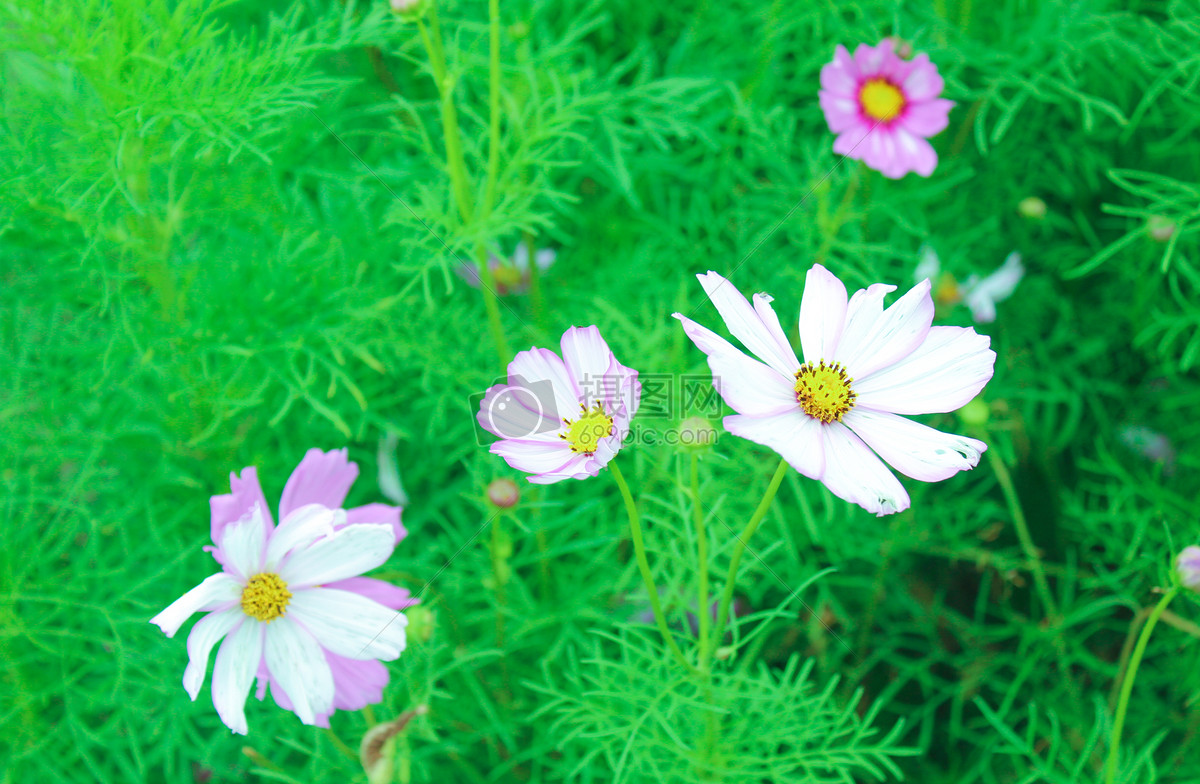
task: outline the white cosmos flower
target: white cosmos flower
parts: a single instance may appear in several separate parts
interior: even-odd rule
[[[798,361],[766,294],[754,294],[752,306],[728,281],[713,271],[697,277],[732,334],[758,358],[749,356],[710,330],[677,313],[686,333],[707,356],[719,393],[739,413],[724,418],[729,432],[776,450],[798,472],[823,482],[834,494],[880,515],[902,511],[911,504],[906,491],[884,463],[915,479],[937,482],[976,465],[986,445],[975,439],[944,433],[900,416],[953,411],[970,401],[992,377],[995,355],[989,348],[990,339],[969,328],[931,326],[934,310],[929,280],[924,280],[885,310],[882,299],[897,287],[876,283],[848,298],[844,284],[822,266],[815,264],[808,273],[800,309],[799,332],[805,363]]]
[[[939,304],[952,305],[962,301],[968,306],[976,323],[990,323],[996,320],[996,304],[1009,298],[1025,274],[1021,255],[1014,250],[1006,258],[1002,265],[987,276],[982,277],[972,273],[960,285],[948,273],[934,292]],[[914,279],[918,282],[925,279],[937,280],[941,271],[939,256],[929,245],[923,245],[919,251],[919,262],[914,272]]]
[[[182,683],[193,701],[204,683],[210,651],[224,638],[215,660],[212,689],[214,706],[223,722],[236,733],[247,734],[244,703],[255,677],[283,690],[300,720],[311,725],[334,711],[335,679],[326,652],[357,661],[397,659],[406,646],[406,617],[359,593],[328,586],[355,577],[386,562],[397,540],[392,525],[385,523],[347,524],[345,511],[311,503],[290,511],[278,527],[272,528],[257,502],[249,513],[224,527],[218,543],[223,571],[210,576],[152,619],[170,638],[196,612],[210,613],[194,625],[187,642],[189,661]]]

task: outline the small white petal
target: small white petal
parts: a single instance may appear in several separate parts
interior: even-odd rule
[[[210,576],[197,586],[186,593],[149,621],[158,626],[169,637],[173,637],[185,621],[194,613],[210,611],[232,602],[238,602],[243,586],[224,571]]]
[[[329,588],[314,588],[295,593],[287,612],[315,637],[321,646],[339,655],[356,660],[377,659],[388,661],[396,659],[405,648],[407,617],[357,593]]]
[[[842,424],[835,422],[820,429],[824,440],[826,468],[822,481],[834,494],[880,516],[902,511],[910,506],[910,500],[902,485],[883,463],[855,434]]]
[[[924,340],[931,326],[934,313],[934,304],[930,295],[931,283],[924,279],[879,315],[873,324],[860,335],[856,346],[840,346],[837,353],[838,359],[856,381],[869,377],[873,373],[902,359],[915,350]]]
[[[972,311],[973,317],[977,323],[989,323],[995,320],[996,314],[995,304],[1010,297],[1026,272],[1021,262],[1020,254],[1014,251],[1006,259],[1003,265],[994,272],[981,280],[969,280],[964,286],[966,303]]]
[[[267,544],[265,561],[263,570],[274,572],[289,552],[303,549],[322,537],[331,535],[337,527],[344,524],[346,519],[345,513],[342,509],[333,510],[319,504],[307,504],[292,511],[273,533]]]
[[[303,550],[294,552],[281,564],[278,574],[292,590],[358,576],[383,564],[394,550],[395,540],[391,526],[386,524],[357,524],[346,526]]]
[[[260,504],[255,503],[250,513],[233,523],[225,527],[219,546],[225,558],[224,565],[244,581],[261,571],[265,553],[265,543],[270,527],[265,518],[265,513]]]
[[[799,330],[804,358],[807,363],[816,363],[823,359],[832,363],[846,322],[848,301],[846,288],[839,279],[818,263],[808,271],[799,313]]]
[[[820,431],[822,427],[821,422],[797,410],[786,414],[766,417],[729,416],[724,419],[724,425],[730,433],[770,448],[780,454],[797,472],[814,479],[820,479],[825,471],[824,449]]]
[[[214,612],[197,622],[188,636],[187,645],[189,661],[184,673],[183,684],[191,699],[195,701],[204,682],[210,654],[213,647],[246,617],[238,606],[223,611]]]
[[[564,333],[561,343],[562,352],[567,374],[581,393],[581,402],[590,407],[600,400],[606,402],[621,380],[611,371],[614,357],[596,325],[583,328],[571,327]],[[571,419],[574,412],[563,415]]]
[[[212,683],[213,702],[220,718],[233,732],[245,735],[248,729],[244,711],[244,705],[263,655],[263,623],[247,618],[228,635],[218,651],[214,667]]]
[[[715,333],[676,312],[673,316],[680,320],[687,335],[708,357],[708,363],[712,371],[714,387],[734,410],[750,416],[770,416],[797,409],[793,376],[786,376],[741,351]],[[799,369],[799,364],[792,372]]]
[[[787,340],[780,341],[783,332],[774,333],[740,292],[727,280],[714,272],[710,271],[697,277],[732,334],[736,337],[757,357],[783,375],[794,373],[801,366]]]
[[[960,471],[974,468],[987,447],[983,442],[963,436],[946,433],[892,414],[872,411],[858,407],[847,413],[842,421],[893,468],[912,478],[928,482],[944,480]]]
[[[898,363],[854,384],[858,405],[874,410],[900,414],[944,413],[958,409],[975,397],[993,375],[996,354],[989,349],[990,338],[969,328],[949,327],[932,327],[924,343]]]
[[[271,676],[285,692],[292,703],[294,711],[304,724],[313,725],[317,715],[327,715],[333,711],[334,685],[332,672],[318,641],[297,623],[285,617],[266,625],[265,635],[264,658]]]

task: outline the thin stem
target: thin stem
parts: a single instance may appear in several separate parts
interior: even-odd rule
[[[628,515],[632,539],[635,551],[635,557],[645,585],[649,593],[650,604],[658,627],[664,641],[675,657],[689,672],[698,673],[696,669],[683,654],[670,631],[663,613],[657,589],[650,568],[646,553],[638,512],[630,490],[616,461],[609,463],[612,475],[621,493]]]
[[[510,683],[510,676],[507,663],[507,657],[503,655],[506,635],[505,616],[507,602],[506,583],[508,578],[503,525],[504,514],[497,514],[492,518],[490,544],[492,568],[492,578],[496,605],[495,612],[495,628],[496,646],[501,652],[501,670],[503,686],[502,697],[507,701],[511,694]]]
[[[489,0],[489,141],[486,185],[482,214],[488,215],[494,205],[499,169],[500,135],[500,86],[501,81],[500,60],[500,0]]]
[[[706,673],[710,665],[712,642],[710,635],[710,622],[708,574],[708,536],[705,523],[705,516],[700,502],[699,483],[698,455],[694,450],[690,456],[690,482],[693,519],[697,541],[697,580],[699,639],[699,660],[698,669]]]
[[[1120,742],[1129,702],[1136,675],[1153,630],[1163,612],[1180,591],[1180,586],[1175,586],[1161,599],[1147,620],[1136,645],[1123,682],[1114,720],[1108,757],[1105,768],[1105,784],[1114,784],[1119,758]]]
[[[850,180],[829,225],[824,227],[822,240],[815,257],[817,263],[824,263],[840,230],[845,223],[852,203],[862,181],[865,165],[860,162],[851,169]]]
[[[735,545],[719,606],[713,639],[715,645],[719,644],[722,639],[735,587],[735,582],[740,561],[747,545],[770,506],[788,469],[786,460],[781,459],[766,492]]]
[[[1039,552],[1030,535],[1026,520],[1010,474],[1002,459],[998,457],[995,450],[989,449],[987,453],[990,464],[1000,485],[1015,526],[1018,537],[1027,559],[1030,563],[1036,587],[1050,619],[1055,623],[1059,618],[1058,609],[1045,574]]]

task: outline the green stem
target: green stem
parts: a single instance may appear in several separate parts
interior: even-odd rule
[[[697,582],[699,637],[699,660],[698,669],[705,673],[709,669],[712,646],[710,634],[710,623],[708,573],[708,538],[703,510],[700,502],[698,456],[694,450],[690,457],[690,481],[694,528],[697,539]]]
[[[1105,769],[1104,784],[1114,784],[1119,758],[1120,741],[1127,710],[1136,675],[1153,630],[1163,612],[1180,591],[1180,587],[1176,585],[1161,599],[1147,620],[1139,638],[1126,672],[1116,710],[1110,743],[1110,747]]]
[[[862,181],[865,165],[860,162],[851,169],[850,180],[847,185],[842,198],[829,224],[823,228],[823,238],[815,257],[816,263],[825,263],[829,252],[848,216],[848,213]]]
[[[616,461],[609,463],[612,475],[621,493],[627,511],[636,560],[645,585],[649,593],[649,599],[656,622],[663,639],[672,653],[684,668],[693,673],[698,672],[683,654],[670,631],[663,613],[657,588],[652,575],[646,553],[638,512],[630,490]]]
[[[761,522],[770,506],[788,469],[788,463],[781,459],[766,492],[735,545],[721,598],[719,605],[713,640],[713,645],[719,645],[722,640],[728,614],[732,601],[738,568],[747,544]]]
[[[484,216],[488,215],[494,205],[495,193],[498,181],[500,142],[500,85],[501,81],[500,60],[500,0],[489,0],[489,140],[486,187],[482,212]]]
[[[990,464],[1000,485],[1015,526],[1019,540],[1026,557],[1030,564],[1037,590],[1052,622],[1057,623],[1059,616],[1058,609],[1046,577],[1039,552],[1031,537],[1019,498],[1007,467],[994,449],[989,449],[987,453]]]

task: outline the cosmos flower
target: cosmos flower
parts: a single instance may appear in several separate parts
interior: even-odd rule
[[[618,363],[595,325],[584,328],[572,327],[561,337],[562,358],[547,349],[534,348],[518,353],[509,365],[506,383],[494,385],[484,394],[477,417],[482,427],[503,439],[491,445],[491,451],[505,459],[512,468],[529,473],[528,482],[548,484],[571,478],[595,477],[620,449],[640,401],[641,387],[637,372]]]
[[[945,84],[937,69],[923,52],[907,62],[895,53],[895,41],[885,39],[875,47],[859,44],[852,57],[841,44],[836,48],[834,60],[821,69],[819,100],[830,130],[837,135],[833,148],[834,152],[862,162],[890,178],[897,179],[912,171],[928,178],[937,165],[937,154],[926,139],[942,131],[948,125],[948,114],[955,102],[939,98]]]
[[[531,278],[529,246],[523,241],[517,244],[511,259],[502,259],[489,253],[488,265],[492,273],[496,294],[500,296],[525,292],[529,287]],[[476,265],[463,261],[455,270],[471,287],[477,288],[481,286],[480,274]],[[552,266],[556,259],[556,250],[544,247],[536,252],[534,262],[539,271],[544,272]]]
[[[995,358],[987,338],[968,328],[931,326],[934,308],[927,279],[884,310],[883,298],[897,287],[876,283],[848,298],[844,284],[819,264],[809,270],[800,309],[799,334],[805,362],[798,361],[766,294],[755,294],[752,306],[729,282],[713,271],[697,277],[729,329],[758,359],[747,355],[710,330],[677,313],[687,335],[707,356],[718,392],[737,413],[723,419],[727,431],[775,450],[798,472],[823,482],[834,494],[881,516],[906,509],[911,502],[905,490],[883,462],[915,480],[938,481],[976,465],[986,445],[975,439],[944,433],[900,416],[953,411],[970,401],[992,377]]]
[[[1176,558],[1176,570],[1181,583],[1190,590],[1200,592],[1200,547],[1194,546],[1185,547]]]
[[[376,503],[344,511],[340,506],[359,471],[342,450],[310,450],[286,483],[278,509],[283,521],[276,527],[272,521],[254,468],[245,468],[241,478],[231,474],[232,493],[211,498],[213,547],[205,547],[223,567],[150,620],[171,638],[196,611],[209,613],[194,625],[187,641],[189,660],[182,683],[193,701],[204,683],[210,651],[221,641],[213,671],[213,702],[222,721],[236,733],[247,734],[244,702],[256,677],[260,700],[268,688],[278,705],[297,714],[303,723],[324,726],[335,709],[355,710],[380,700],[389,675],[379,660],[395,660],[406,647],[405,617],[395,611],[416,603],[405,589],[359,575],[384,563],[406,533],[400,522],[400,508]]]
[[[938,281],[932,295],[939,305],[952,305],[963,302],[970,308],[974,321],[981,324],[994,322],[996,318],[996,304],[1010,298],[1025,273],[1021,256],[1018,252],[1014,251],[1008,255],[1002,265],[992,273],[982,278],[975,274],[970,275],[960,284],[949,274],[941,274],[940,261],[935,251],[926,244],[919,250],[920,260],[913,276],[917,282],[926,279]]]

